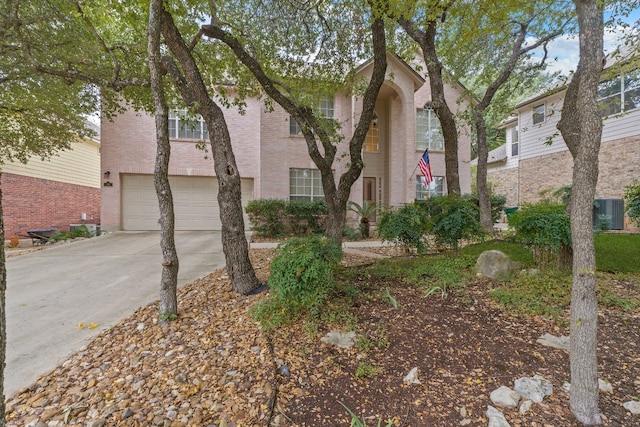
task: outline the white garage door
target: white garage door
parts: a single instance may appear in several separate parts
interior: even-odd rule
[[[174,200],[175,230],[221,230],[219,210],[217,199],[218,185],[217,179],[212,177],[172,176],[169,179]],[[124,230],[159,230],[159,213],[158,202],[153,182],[153,175],[122,175],[122,221]],[[253,179],[243,179],[241,183],[242,189],[242,203],[244,207],[252,197],[253,191]],[[248,229],[248,222],[245,214],[245,224]]]

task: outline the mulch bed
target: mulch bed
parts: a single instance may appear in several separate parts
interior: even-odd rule
[[[395,419],[395,426],[486,426],[490,392],[502,385],[513,387],[514,379],[539,374],[553,383],[554,393],[522,416],[517,409],[502,409],[512,426],[577,426],[568,408],[568,393],[561,387],[569,378],[569,363],[566,351],[541,346],[535,340],[545,333],[565,336],[569,331],[544,318],[521,319],[506,314],[486,296],[494,283],[489,280],[476,280],[464,289],[451,292],[443,299],[437,292],[426,298],[423,292],[399,283],[386,283],[365,277],[353,285],[366,290],[353,311],[358,336],[371,342],[369,348],[340,349],[319,340],[328,330],[320,330],[312,337],[301,325],[265,336],[246,312],[262,295],[243,297],[232,292],[224,269],[180,289],[180,317],[166,327],[158,324],[156,304],[141,309],[117,325],[99,335],[94,341],[28,388],[7,400],[7,426],[209,426],[265,426],[269,420],[273,426],[349,426],[350,418],[343,404],[375,426],[378,419]],[[600,404],[605,426],[640,426],[640,416],[631,416],[621,404],[640,395],[640,313],[627,313],[617,310],[604,310],[600,313],[599,376],[613,384],[613,394],[601,393]],[[266,280],[273,249],[250,251],[258,276]],[[402,378],[414,367],[419,368],[420,385],[403,385]],[[367,258],[348,253],[344,261],[350,266],[373,262]],[[388,287],[398,304],[396,309],[379,292]],[[357,378],[358,365],[371,367],[369,375]]]

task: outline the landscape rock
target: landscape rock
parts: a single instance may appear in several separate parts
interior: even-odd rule
[[[539,375],[534,375],[534,377],[524,377],[515,381],[514,388],[523,398],[531,400],[536,403],[541,403],[545,397],[551,395],[553,391],[552,383]]]
[[[488,405],[487,408],[487,416],[489,419],[488,427],[510,427],[510,425],[507,421],[502,412],[492,406]]]
[[[421,384],[420,380],[418,378],[418,368],[414,366],[409,372],[403,379],[403,383],[408,385],[415,384]]]
[[[506,386],[502,386],[490,393],[490,398],[493,404],[499,407],[510,408],[516,408],[520,399],[519,393],[513,390]]]
[[[628,401],[623,404],[624,408],[632,414],[636,415],[640,415],[640,402],[638,401]]]
[[[521,402],[519,408],[519,413],[523,415],[527,413],[531,408],[533,403],[531,400],[525,400]]]
[[[480,254],[477,261],[477,274],[483,276],[495,279],[502,276],[507,276],[519,268],[518,264],[511,260],[507,255],[500,251],[496,250],[489,250]]]
[[[548,333],[546,333],[536,341],[543,345],[550,347],[564,350],[569,351],[569,342],[570,336],[562,336],[558,337]]]
[[[346,333],[338,331],[331,331],[320,340],[326,343],[332,344],[340,348],[347,349],[353,347],[355,340],[356,333],[354,331],[346,332]]]
[[[608,393],[613,393],[612,383],[605,381],[601,379],[598,379],[598,383],[599,389],[601,392]]]

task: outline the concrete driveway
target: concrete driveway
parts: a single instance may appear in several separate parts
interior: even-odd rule
[[[161,270],[160,232],[116,232],[94,238],[62,245],[7,259],[7,287],[6,302],[7,324],[7,356],[5,372],[5,395],[9,397],[35,381],[41,375],[53,369],[72,353],[81,349],[98,333],[116,324],[139,308],[158,299]],[[179,286],[189,283],[225,265],[220,232],[176,232],[176,244],[180,262]],[[99,325],[93,329],[76,327],[82,323],[88,326],[93,323]]]

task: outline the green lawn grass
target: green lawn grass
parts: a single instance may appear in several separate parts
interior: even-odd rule
[[[597,233],[595,237],[596,261],[596,267],[598,271],[632,273],[640,273],[640,234]]]

